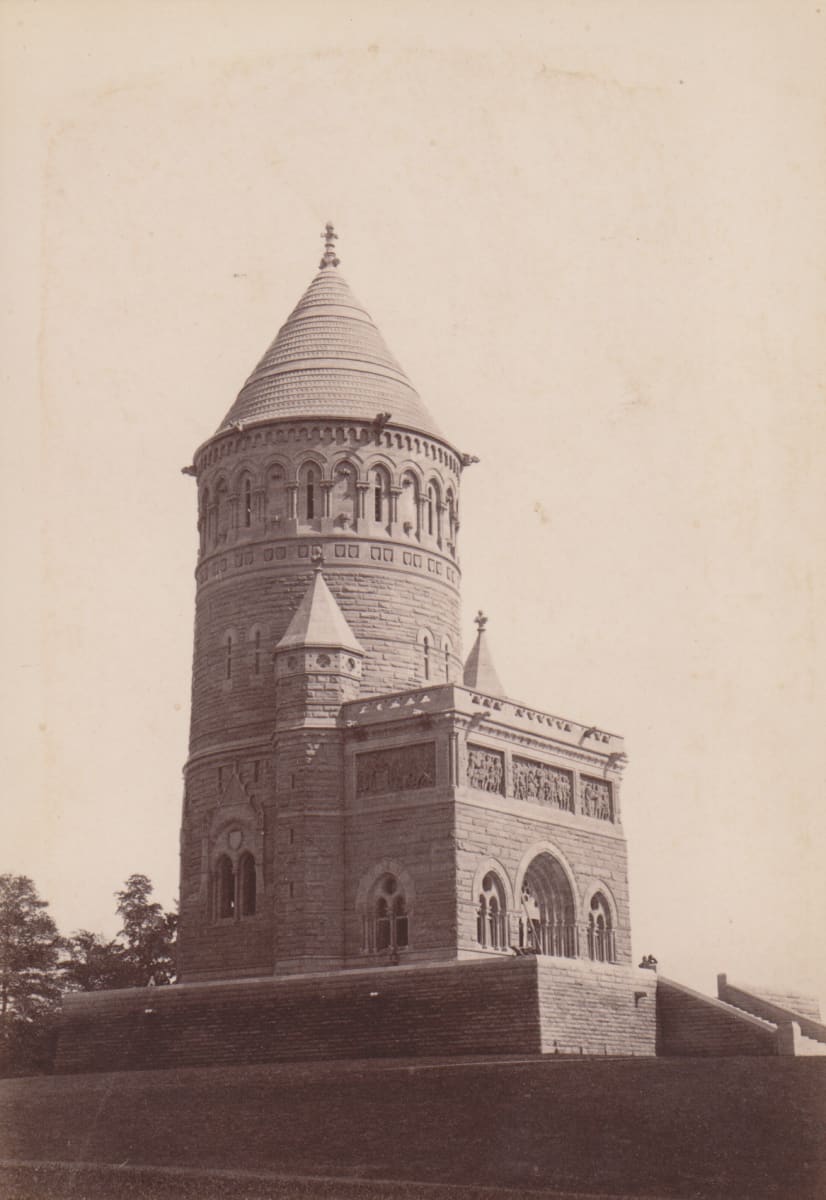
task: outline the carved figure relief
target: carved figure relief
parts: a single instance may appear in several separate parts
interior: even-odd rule
[[[579,798],[581,811],[584,815],[607,821],[613,821],[613,808],[611,786],[609,782],[584,776],[580,778]]]
[[[476,746],[468,746],[468,762],[467,771],[468,785],[483,791],[504,794],[504,758],[501,753]]]
[[[356,794],[360,795],[396,791],[414,790],[435,786],[435,743],[430,742],[389,749],[363,753],[356,755]]]
[[[513,794],[518,799],[529,800],[561,809],[565,811],[573,812],[573,781],[571,773],[548,764],[536,762],[514,756],[513,761]]]

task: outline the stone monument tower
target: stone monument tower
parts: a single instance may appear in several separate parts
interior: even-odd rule
[[[181,844],[181,980],[308,973],[391,962],[430,962],[530,952],[571,962],[630,963],[630,939],[624,841],[619,816],[621,738],[507,700],[492,661],[483,615],[465,668],[460,659],[458,534],[460,474],[471,460],[447,441],[339,271],[333,226],[327,225],[319,270],[216,431],[194,454],[200,532],[190,745]]]
[[[619,797],[625,752],[619,735],[510,698],[496,668],[482,611],[474,644],[464,664],[459,646],[459,476],[473,460],[447,441],[338,270],[334,229],[327,225],[319,270],[219,426],[184,471],[197,480],[199,542],[190,736],[181,831],[178,985],[66,996],[57,1060],[60,1071],[385,1055],[538,1053],[607,1054],[700,1053],[776,1053],[781,1030],[766,1020],[766,1003],[735,989],[735,1007],[707,999],[632,964],[626,848]],[[826,1031],[806,1014],[806,1034],[826,1042]],[[781,1045],[803,1044],[792,1029]]]
[[[446,440],[339,271],[333,227],[327,226],[321,267],[215,433],[196,452],[191,472],[197,476],[200,549],[198,562],[190,753],[186,768],[181,880],[181,970],[184,978],[291,970],[342,964],[343,754],[346,731],[338,719],[343,702],[458,679],[461,675],[457,549],[460,455]]]

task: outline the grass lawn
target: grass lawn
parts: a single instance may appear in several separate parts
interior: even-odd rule
[[[111,1176],[74,1175],[67,1167],[41,1176],[35,1191],[31,1173],[5,1172],[4,1197],[69,1196],[82,1200],[110,1197],[217,1197],[345,1196],[373,1200],[389,1196],[457,1196],[451,1188],[391,1188],[369,1180],[462,1185],[461,1196],[473,1197],[481,1187],[512,1189],[517,1196],[545,1190],[603,1195],[714,1200],[805,1200],[826,1195],[826,1059],[548,1059],[470,1063],[422,1060],[284,1064],[30,1078],[0,1083],[0,1156],[5,1159],[179,1167],[360,1180],[357,1188],[320,1183],[310,1192],[297,1180],[278,1184],[248,1177],[234,1179],[156,1178],[121,1172],[114,1191]]]

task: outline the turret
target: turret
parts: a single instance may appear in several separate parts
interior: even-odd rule
[[[278,733],[293,729],[335,725],[341,704],[358,697],[365,653],[346,621],[322,574],[323,561],[319,555],[316,561],[313,579],[274,653],[276,688],[276,728]]]

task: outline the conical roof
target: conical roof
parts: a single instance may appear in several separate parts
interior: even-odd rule
[[[240,392],[217,432],[234,425],[288,417],[329,417],[374,420],[379,413],[390,413],[393,422],[441,437],[440,432],[406,375],[387,347],[372,318],[356,298],[338,270],[338,260],[329,252],[322,261],[322,266]]]
[[[474,644],[464,666],[463,681],[465,686],[502,698],[505,693],[491,656],[485,632],[486,617],[480,612],[476,619],[478,633]]]
[[[282,650],[305,646],[343,648],[363,655],[364,651],[355,637],[328,586],[320,569],[316,569],[310,585],[299,604],[285,633],[275,649]]]

